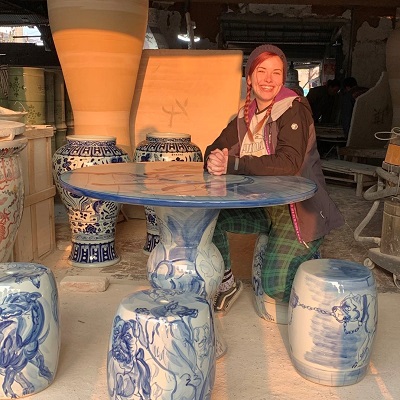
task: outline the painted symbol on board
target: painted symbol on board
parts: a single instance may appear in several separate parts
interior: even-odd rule
[[[169,110],[165,107],[163,105],[162,109],[165,113],[170,115],[169,127],[173,127],[173,120],[174,116],[182,114],[186,116],[188,116],[186,109],[188,103],[188,99],[186,99],[183,104],[177,100],[174,100],[176,104],[172,104]]]

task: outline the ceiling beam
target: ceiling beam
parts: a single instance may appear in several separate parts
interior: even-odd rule
[[[400,7],[400,0],[383,0],[379,1],[373,0],[329,0],[329,4],[327,4],[327,0],[270,0],[254,0],[250,1],[236,0],[190,0],[191,3],[203,3],[236,4],[240,3],[243,4],[276,4],[299,5],[307,5],[330,6],[344,6],[350,8],[354,6],[373,7]],[[167,1],[173,3],[185,2],[189,0],[177,0],[173,1]]]

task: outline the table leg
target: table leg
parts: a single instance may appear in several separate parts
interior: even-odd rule
[[[212,241],[215,226],[219,213],[219,209],[164,207],[155,207],[160,235],[160,241],[151,253],[148,260],[148,277],[151,284],[154,288],[174,289],[193,292],[206,298],[211,305],[219,285],[223,279],[224,266],[222,256]],[[214,317],[214,322],[216,341],[216,357],[221,357],[226,351],[226,346]]]

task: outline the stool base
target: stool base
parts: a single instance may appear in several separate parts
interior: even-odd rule
[[[366,365],[360,368],[356,369],[351,369],[339,371],[331,371],[319,369],[310,366],[305,364],[298,360],[292,357],[292,362],[297,372],[304,378],[315,383],[327,386],[344,386],[356,384],[364,378],[366,374],[368,366]]]
[[[288,323],[288,303],[279,302],[265,294],[256,296],[255,301],[255,306],[257,314],[262,318],[268,321],[273,323],[287,325]]]

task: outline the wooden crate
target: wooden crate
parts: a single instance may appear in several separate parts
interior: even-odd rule
[[[54,205],[54,198],[56,191],[52,175],[52,157],[51,142],[53,135],[53,127],[45,125],[34,125],[25,130],[24,136],[28,138],[28,145],[21,153],[24,184],[25,190],[24,209],[22,219],[14,246],[13,253],[13,260],[27,262],[36,261],[52,252],[55,248],[55,228]]]

